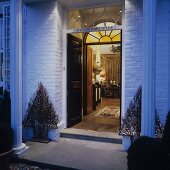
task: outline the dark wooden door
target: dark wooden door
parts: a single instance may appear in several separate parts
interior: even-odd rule
[[[92,111],[92,49],[91,47],[87,47],[87,114],[90,114]]]
[[[82,56],[82,40],[69,34],[68,35],[67,54],[67,97],[67,111],[68,115],[67,120],[67,126],[70,127],[80,122],[81,121],[82,107],[82,64],[81,60]]]

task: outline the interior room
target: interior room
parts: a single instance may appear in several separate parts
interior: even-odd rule
[[[82,129],[98,131],[103,132],[113,132],[118,133],[120,120],[120,109],[121,87],[121,43],[101,43],[95,44],[90,43],[86,45],[86,52],[83,54],[86,54],[87,64],[86,63],[87,68],[86,79],[86,91],[85,89],[86,97],[86,112],[83,116],[82,122],[74,126],[74,128],[78,128]]]

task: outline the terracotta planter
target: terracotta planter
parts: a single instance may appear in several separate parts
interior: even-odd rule
[[[12,153],[12,149],[7,152],[3,153],[0,154],[0,169],[3,170],[9,170],[10,164],[10,160]]]

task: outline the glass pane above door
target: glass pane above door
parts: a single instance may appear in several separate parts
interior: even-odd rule
[[[122,25],[122,5],[112,5],[108,7],[92,8],[78,9],[72,10],[68,10],[67,17],[67,27],[68,31],[70,29],[89,28],[96,27],[102,27],[106,26],[105,23],[105,22],[109,23],[110,22],[112,26],[118,26]],[[103,24],[100,24],[101,23]]]
[[[87,34],[86,41],[84,42],[89,43],[109,43],[120,42],[121,40],[121,30],[110,30],[108,31],[104,31],[94,32],[90,32]]]

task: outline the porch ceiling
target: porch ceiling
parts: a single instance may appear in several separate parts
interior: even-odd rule
[[[59,1],[65,9],[66,8],[78,8],[87,7],[91,6],[89,7],[95,6],[93,7],[98,6],[107,6],[109,4],[117,3],[121,3],[124,1],[122,0],[56,0],[57,1]],[[23,0],[24,3],[29,4],[29,3],[44,2],[55,1],[55,0]]]
[[[23,0],[23,3],[30,4],[32,3],[43,2],[56,1],[54,0]]]

